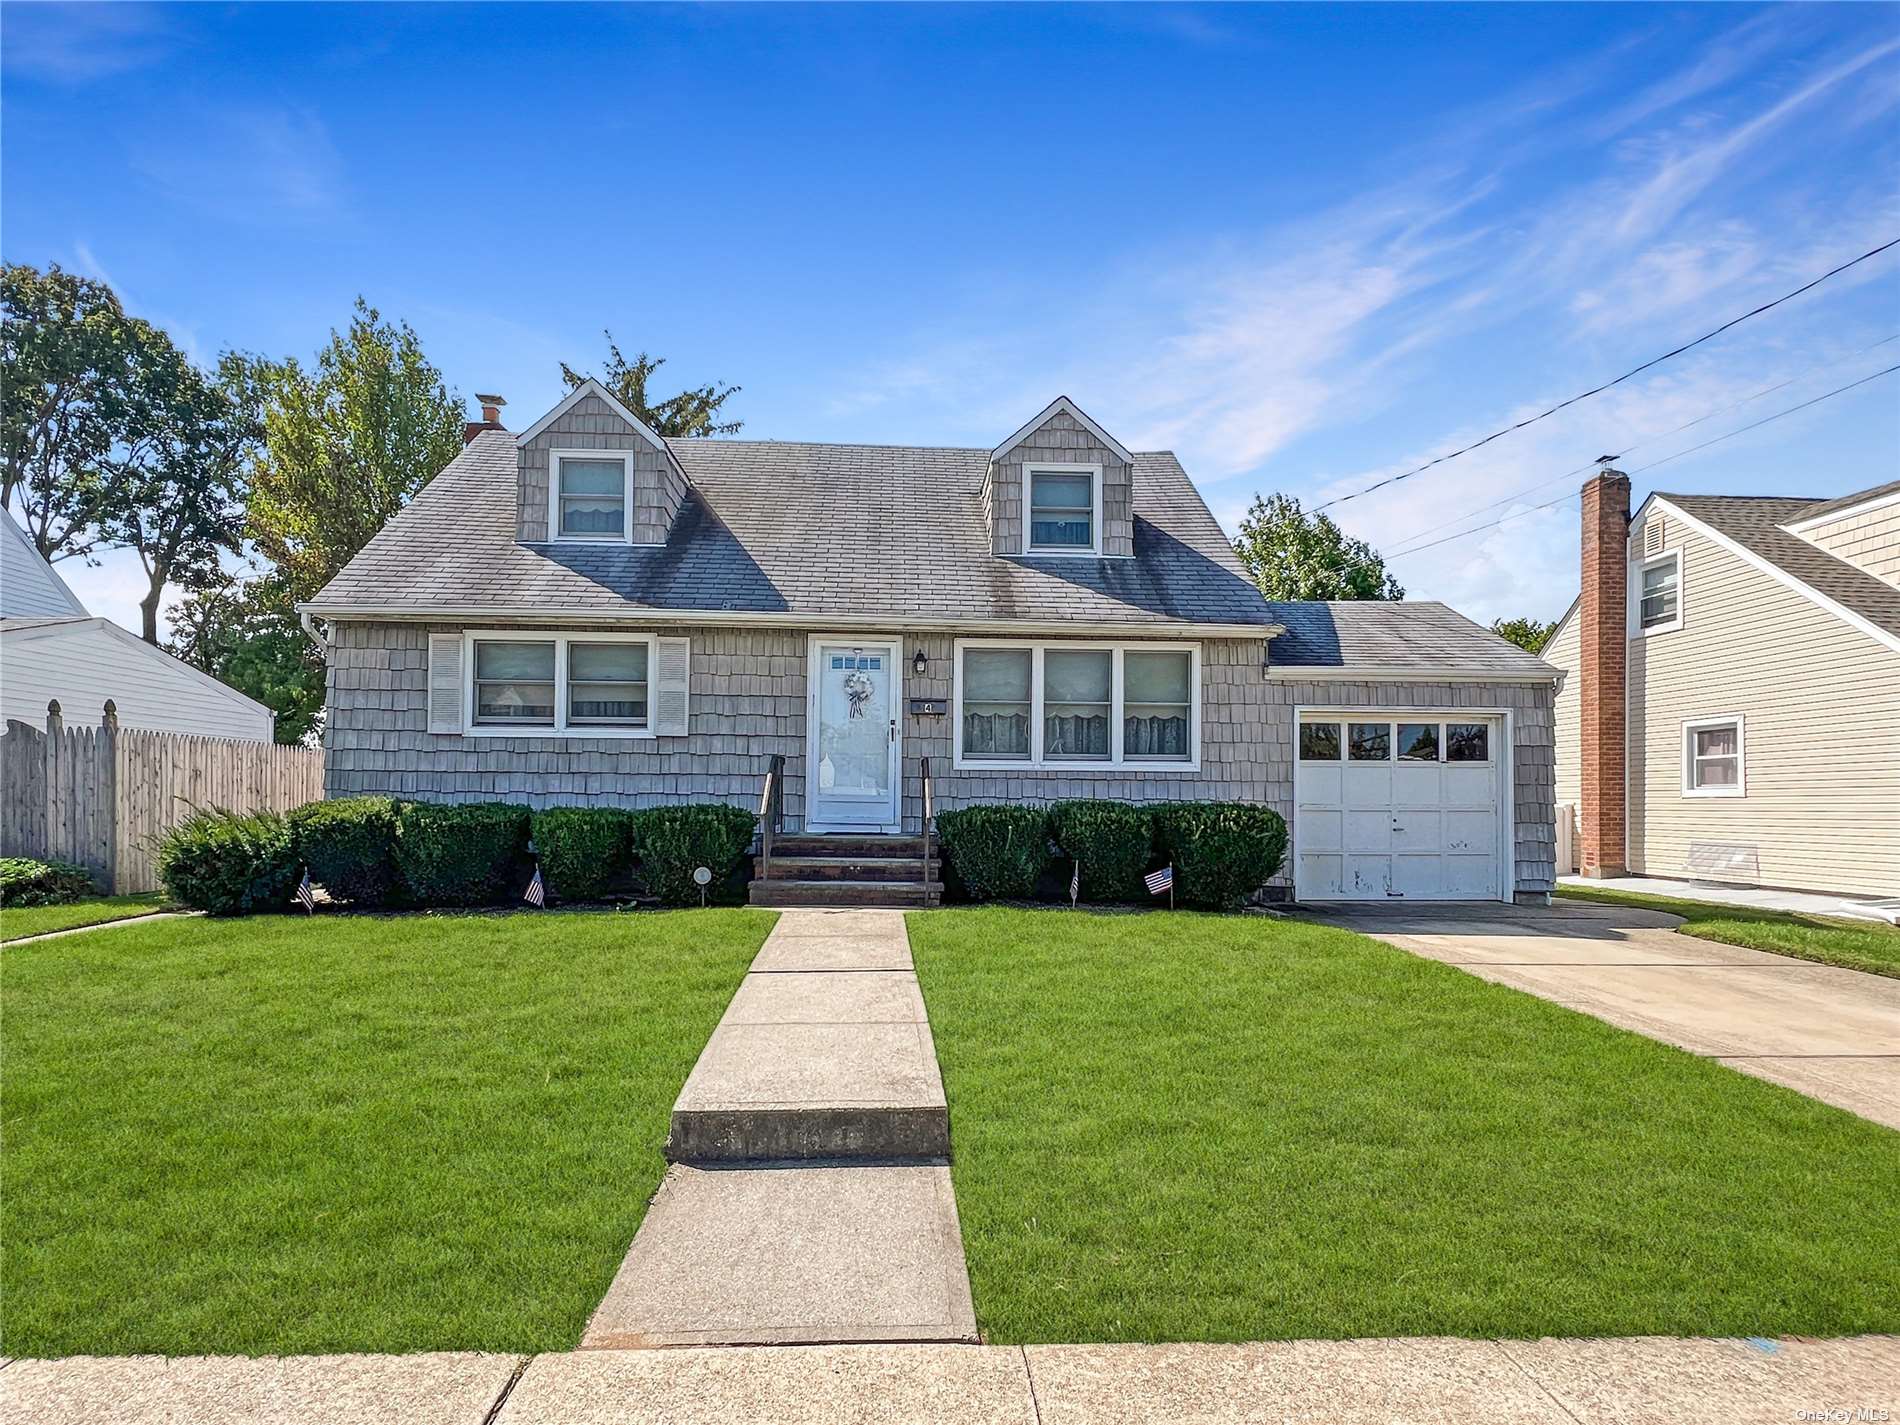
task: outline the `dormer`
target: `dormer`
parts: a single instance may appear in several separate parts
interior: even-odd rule
[[[1133,556],[1133,455],[1064,395],[1058,398],[991,453],[982,493],[993,553],[1000,556],[1118,558]]]
[[[663,438],[591,377],[517,438],[518,538],[522,543],[594,544],[645,546],[663,545],[686,496],[687,477]]]

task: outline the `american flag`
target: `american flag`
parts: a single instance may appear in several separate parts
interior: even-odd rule
[[[545,908],[545,888],[541,872],[537,862],[533,876],[524,893],[524,900],[538,908]]]
[[[295,892],[295,899],[308,913],[313,915],[316,903],[313,884],[306,866],[299,884]]]
[[[1173,869],[1171,864],[1162,869],[1148,874],[1144,878],[1144,884],[1151,895],[1158,895],[1165,891],[1171,891],[1173,883]]]
[[[1076,905],[1079,897],[1080,879],[1080,865],[1079,860],[1074,863],[1069,891],[1073,910]]]

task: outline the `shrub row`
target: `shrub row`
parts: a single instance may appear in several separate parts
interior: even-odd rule
[[[1030,899],[1059,855],[1081,866],[1081,897],[1093,901],[1146,900],[1142,877],[1149,870],[1173,864],[1177,905],[1225,910],[1239,904],[1281,869],[1288,843],[1284,819],[1267,807],[1231,802],[1180,802],[1146,807],[1111,801],[1063,801],[1047,808],[1017,805],[976,806],[942,813],[937,818],[938,833],[954,879],[973,900]]]
[[[500,803],[436,804],[367,796],[310,803],[286,813],[197,812],[166,834],[157,853],[160,878],[175,901],[213,914],[233,915],[288,907],[302,869],[334,899],[365,908],[384,906],[470,906],[518,901],[538,860],[549,901],[584,902],[643,885],[666,905],[697,905],[701,893],[691,874],[701,864],[713,871],[712,893],[728,898],[733,874],[749,849],[756,819],[743,809],[713,803],[640,810],[566,807],[532,811],[525,806]]]
[[[0,906],[19,907],[66,904],[98,893],[90,874],[85,868],[70,863],[21,857],[0,858]]]

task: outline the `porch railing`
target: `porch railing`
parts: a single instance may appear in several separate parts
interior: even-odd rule
[[[762,790],[758,815],[760,820],[760,862],[758,870],[760,880],[769,879],[775,839],[782,823],[785,757],[781,754],[772,754],[769,760]]]
[[[921,762],[922,826],[922,877],[925,905],[930,904],[933,870],[935,835],[933,786],[930,758],[924,757]]]

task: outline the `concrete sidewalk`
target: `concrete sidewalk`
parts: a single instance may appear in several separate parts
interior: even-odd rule
[[[1894,923],[1893,901],[1877,902],[1871,898],[1834,896],[1825,893],[1793,891],[1642,876],[1606,878],[1559,876],[1560,885],[1651,895],[1748,908]]]
[[[1477,1420],[1535,1425],[1609,1425],[1613,1422],[1719,1420],[1728,1425],[1782,1425],[1802,1418],[1871,1421],[1900,1416],[1900,1336],[1868,1336],[1836,1340],[1687,1340],[1656,1338],[1496,1342],[1433,1338],[1287,1343],[990,1347],[971,1345],[825,1346],[573,1352],[532,1357],[462,1354],[288,1358],[92,1358],[13,1362],[0,1371],[0,1418],[12,1425],[395,1425],[939,1425],[1226,1425],[1230,1422],[1364,1422],[1368,1425],[1455,1425]]]

